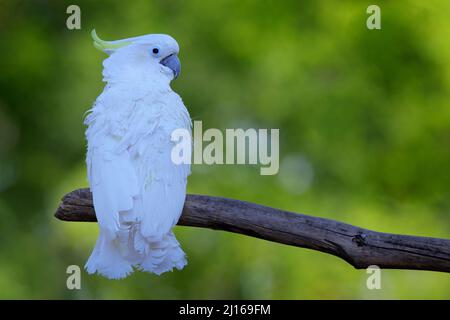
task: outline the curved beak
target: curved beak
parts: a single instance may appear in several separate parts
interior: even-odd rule
[[[177,55],[176,54],[172,54],[164,58],[159,63],[169,68],[173,71],[174,75],[174,79],[176,79],[180,73],[181,70],[181,66],[180,61]]]

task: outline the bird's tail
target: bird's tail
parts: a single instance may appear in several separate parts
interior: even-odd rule
[[[159,275],[165,272],[171,271],[175,268],[180,270],[188,263],[185,254],[182,250],[172,231],[158,239],[154,239],[144,238],[141,234],[139,225],[134,225],[133,227],[118,234],[118,236],[113,237],[105,230],[100,229],[99,237],[92,253],[85,266],[86,270],[89,274],[97,273],[109,279],[119,279],[124,278],[133,272],[133,267],[141,270]]]
[[[181,270],[187,263],[186,255],[181,248],[179,243],[172,232],[170,232],[157,241],[147,241],[147,249],[138,267],[142,270],[159,275],[165,272],[171,271],[175,268]]]
[[[100,228],[100,233],[93,251],[85,266],[86,271],[90,274],[98,273],[110,279],[120,279],[125,277],[133,271],[132,263],[125,258],[118,245],[117,239],[110,234],[107,231]]]

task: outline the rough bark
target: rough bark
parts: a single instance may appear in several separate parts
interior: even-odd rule
[[[381,268],[428,270],[446,272],[450,272],[450,239],[444,239],[403,235],[384,233],[373,231],[337,221],[290,212],[238,200],[201,195],[188,195],[178,225],[214,229],[232,232],[263,239],[279,243],[311,249],[331,254],[343,259],[357,269],[366,268],[371,265],[376,265]],[[79,189],[65,195],[55,215],[59,220],[97,222],[89,189]]]

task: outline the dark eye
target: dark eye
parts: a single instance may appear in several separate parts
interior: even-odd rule
[[[161,54],[162,50],[161,52],[161,47],[159,45],[155,45],[149,49],[149,53],[153,56],[159,58]]]

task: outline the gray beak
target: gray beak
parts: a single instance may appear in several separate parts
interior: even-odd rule
[[[181,66],[180,61],[177,55],[175,54],[171,54],[160,61],[160,65],[161,64],[169,68],[173,71],[174,75],[174,79],[176,79],[180,73],[181,69]]]

